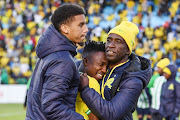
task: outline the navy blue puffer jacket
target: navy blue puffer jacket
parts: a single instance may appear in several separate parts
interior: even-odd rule
[[[168,79],[167,80],[162,86],[161,97],[160,112],[163,117],[173,116],[171,115],[176,114],[178,117],[180,110],[180,91],[179,93],[180,87],[180,83],[179,83],[175,80],[177,69],[176,65],[172,64],[171,64],[167,66],[171,72],[171,77]]]
[[[36,53],[39,58],[34,71],[33,74],[28,93],[27,107],[26,120],[44,120],[48,119],[53,120],[83,120],[83,117],[79,114],[75,112],[75,103],[78,89],[79,81],[79,74],[76,66],[73,59],[74,55],[76,55],[76,48],[65,36],[61,34],[55,29],[53,25],[49,25],[51,26],[43,33],[38,42],[36,49]]]

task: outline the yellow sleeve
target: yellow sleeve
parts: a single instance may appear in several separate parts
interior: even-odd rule
[[[86,113],[89,109],[85,103],[83,101],[80,95],[80,92],[78,92],[76,100],[76,104],[75,111],[80,114],[85,118],[83,119],[89,120],[88,115]]]
[[[96,79],[89,76],[88,75],[89,81],[89,87],[92,88],[100,94],[100,86],[97,80]]]
[[[87,114],[89,113],[87,112],[90,112],[89,108],[87,106],[83,101],[80,95],[80,92],[78,92],[76,100],[76,112],[77,112],[83,116],[84,116],[84,119],[89,120],[89,118]],[[100,95],[100,86],[97,80],[96,79],[89,76],[88,75],[89,81],[89,87],[95,89],[95,91],[97,91]]]

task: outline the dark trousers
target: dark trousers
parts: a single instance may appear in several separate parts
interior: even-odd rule
[[[178,115],[174,114],[166,117],[164,118],[167,120],[178,120]]]
[[[162,120],[163,118],[160,114],[156,113],[157,114],[152,114],[152,120]]]

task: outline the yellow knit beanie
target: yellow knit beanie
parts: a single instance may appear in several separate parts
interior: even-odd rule
[[[157,68],[158,67],[162,69],[166,67],[166,66],[170,64],[170,60],[167,58],[163,58],[165,59],[161,59],[157,64]]]
[[[135,40],[135,38],[139,32],[139,30],[137,26],[135,26],[137,25],[133,23],[128,21],[123,21],[120,23],[121,24],[117,26],[109,31],[108,35],[112,33],[116,34],[120,36],[124,39],[127,44],[130,51],[130,55],[132,51],[132,50]]]
[[[168,73],[166,74],[171,75],[171,72],[169,68],[167,67],[166,66],[163,70],[163,72]]]

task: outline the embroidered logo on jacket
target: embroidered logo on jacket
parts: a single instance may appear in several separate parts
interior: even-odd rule
[[[114,82],[114,78],[110,78],[106,83],[106,85],[104,86],[107,86],[110,90],[112,87],[112,83]]]
[[[171,83],[168,88],[168,90],[174,90],[174,85]]]

